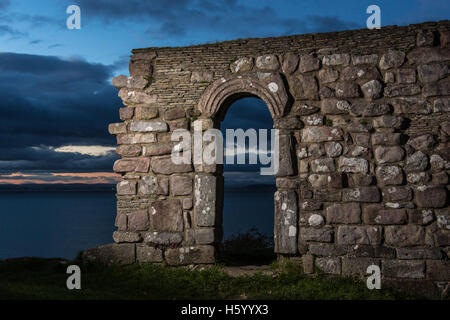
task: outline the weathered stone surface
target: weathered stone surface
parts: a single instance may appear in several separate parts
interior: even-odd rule
[[[331,242],[333,238],[333,229],[331,228],[300,228],[300,234],[301,240],[305,241],[322,242]]]
[[[449,281],[450,279],[450,263],[447,259],[446,261],[442,260],[438,261],[439,260],[430,260],[426,262],[426,273],[428,278],[437,281]]]
[[[174,146],[172,143],[153,143],[142,147],[144,157],[145,156],[151,156],[164,155],[171,154],[172,150],[173,150]]]
[[[314,126],[323,125],[323,116],[318,114],[313,114],[315,115],[310,115],[303,118],[303,122],[304,121],[306,125]]]
[[[309,127],[302,130],[302,141],[306,143],[317,142],[336,141],[340,141],[343,139],[342,130],[336,128],[332,128],[325,126],[315,126],[313,127]]]
[[[366,80],[371,80],[378,79],[380,78],[380,74],[376,67],[370,66],[354,67],[356,66],[349,66],[344,68],[341,72],[341,80],[345,81]]]
[[[275,173],[277,177],[285,176],[289,176],[294,174],[294,169],[293,158],[294,150],[293,143],[291,135],[279,135],[279,165],[278,169]]]
[[[216,205],[217,197],[216,199],[217,185],[217,178],[213,176],[203,175],[196,175],[194,179],[194,194],[195,198],[194,209],[195,222],[197,226],[202,227],[210,227],[215,225],[216,219]]]
[[[394,113],[399,114],[430,114],[432,111],[432,107],[430,103],[426,99],[414,97],[400,97],[392,100],[391,102],[394,108]]]
[[[410,63],[421,64],[427,64],[431,62],[441,62],[450,60],[450,53],[448,49],[444,48],[435,47],[433,48],[417,48],[412,50],[408,55],[408,60]]]
[[[397,80],[399,84],[406,84],[415,83],[416,81],[416,70],[412,68],[403,68],[397,70]]]
[[[341,262],[339,258],[316,258],[315,261],[315,265],[318,270],[326,274],[333,274],[338,275],[336,274],[341,274]]]
[[[256,67],[261,70],[270,71],[274,71],[278,70],[279,66],[279,62],[277,57],[274,55],[269,54],[257,57],[256,62]]]
[[[190,80],[194,83],[199,82],[210,82],[212,81],[214,76],[212,72],[206,71],[196,71],[192,72]]]
[[[349,158],[341,157],[340,156],[338,165],[340,173],[341,172],[358,173],[367,173],[368,171],[369,165],[367,160],[362,158]]]
[[[379,189],[375,186],[372,186],[368,187],[361,187],[357,188],[345,189],[343,191],[343,201],[347,201],[368,202],[378,202],[382,199],[380,199],[380,194]]]
[[[384,70],[399,67],[403,64],[405,57],[405,53],[401,51],[393,50],[388,50],[381,58],[379,65],[382,70]]]
[[[115,135],[128,132],[127,131],[127,128],[125,123],[112,123],[108,125],[108,130],[110,134]]]
[[[103,265],[111,265],[116,264],[125,265],[134,263],[136,259],[135,250],[135,244],[127,243],[122,244],[110,244],[104,245],[97,247],[88,249],[82,252],[82,262],[105,264]]]
[[[435,36],[433,32],[428,30],[419,30],[417,34],[416,41],[417,46],[423,47],[424,46],[433,46],[433,45],[435,41]]]
[[[328,156],[334,158],[334,157],[338,157],[342,154],[343,148],[341,144],[337,142],[329,142],[331,143],[326,143],[325,146],[326,152]]]
[[[143,241],[152,245],[177,245],[181,243],[183,238],[182,239],[181,233],[175,232],[167,232],[149,231],[151,232],[147,232],[143,233]]]
[[[312,214],[308,219],[308,224],[313,227],[319,227],[323,225],[324,224],[324,220],[322,215],[318,214]]]
[[[422,65],[418,66],[418,72],[420,81],[424,83],[429,83],[435,81],[437,81],[443,78],[447,75],[449,74],[450,70],[449,66],[445,64],[446,65],[442,65],[434,64],[432,65]]]
[[[445,188],[436,186],[423,186],[418,188],[415,192],[415,202],[419,207],[428,208],[440,208],[446,206],[447,202],[447,191]]]
[[[375,149],[375,150],[374,154],[376,159],[379,164],[389,163],[401,161],[404,157],[405,156],[405,152],[402,147],[396,146],[380,146]]]
[[[116,148],[116,153],[124,157],[136,157],[140,155],[141,155],[141,153],[142,147],[138,145],[122,145]]]
[[[327,223],[332,224],[352,224],[361,222],[361,211],[359,203],[345,203],[343,204],[336,204],[331,206],[326,209],[327,217]]]
[[[169,265],[178,265],[201,264],[211,264],[215,262],[215,253],[214,246],[208,245],[199,245],[191,247],[184,247],[173,249],[167,249],[165,252],[165,259]]]
[[[318,87],[317,83],[316,78],[312,75],[297,74],[297,75],[290,77],[290,82],[292,93],[295,98],[299,100],[314,100],[318,98]]]
[[[134,108],[134,116],[136,120],[149,120],[157,117],[158,115],[158,109],[154,107],[136,107],[138,108]]]
[[[363,93],[365,98],[371,99],[375,99],[380,97],[382,93],[382,84],[377,80],[372,80],[368,82],[367,82],[361,86],[361,89]]]
[[[140,172],[144,173],[148,172],[150,165],[150,159],[145,157],[140,157],[142,158],[129,158],[118,160],[114,163],[113,170],[120,173],[127,172]]]
[[[283,58],[282,68],[282,72],[286,74],[292,74],[297,68],[299,62],[299,58],[296,54],[289,52],[290,53],[286,53]]]
[[[428,97],[437,96],[441,96],[450,95],[450,81],[446,81],[436,82],[425,84],[422,91],[423,96]]]
[[[149,209],[151,225],[152,229],[156,231],[163,232],[165,231],[170,232],[179,232],[183,230],[183,219],[181,203],[179,200],[175,199],[159,200],[152,203]]]
[[[247,72],[252,70],[253,66],[253,58],[249,57],[242,57],[235,61],[230,65],[230,68],[233,73],[240,72]]]
[[[169,191],[169,185],[168,180],[170,180],[166,177],[147,176],[143,176],[139,185],[139,193],[145,195],[168,195]]]
[[[339,82],[337,83],[335,88],[336,96],[339,98],[356,98],[360,96],[359,85],[354,82],[344,81],[346,82]]]
[[[316,159],[311,161],[311,168],[312,172],[317,173],[324,173],[331,172],[335,171],[335,167],[334,160],[330,158],[323,158],[319,159]]]
[[[174,120],[184,118],[187,116],[183,107],[179,106],[179,107],[170,108],[164,112],[164,120]]]
[[[297,253],[298,214],[297,201],[297,197],[295,192],[291,190],[287,191],[277,191],[274,196],[275,200],[275,226],[274,231],[275,253],[293,254]]]
[[[311,71],[318,70],[320,66],[320,60],[315,57],[311,55],[300,55],[299,71],[303,73]]]
[[[382,192],[384,202],[385,201],[391,202],[402,201],[408,201],[412,199],[412,191],[410,187],[408,186],[391,186],[384,188]]]
[[[119,231],[126,231],[127,227],[127,216],[126,214],[122,214],[118,213],[116,216],[115,222],[115,226],[117,227]]]
[[[114,242],[119,243],[132,243],[139,242],[141,239],[141,237],[139,233],[126,231],[116,231],[114,232],[113,233],[113,238]]]
[[[302,122],[296,117],[287,117],[289,118],[275,119],[274,120],[274,128],[279,129],[295,129],[302,128],[303,126]]]
[[[363,213],[363,220],[365,224],[376,224],[385,225],[400,224],[404,224],[407,218],[405,209],[383,209],[383,207],[379,205],[369,205],[364,208]]]
[[[321,69],[318,74],[318,79],[319,77],[320,82],[325,84],[327,83],[331,83],[335,81],[339,78],[339,72],[333,69],[327,69]]]
[[[328,177],[327,175],[313,174],[308,177],[308,180],[313,188],[316,189],[322,188],[327,186],[328,183],[327,178]]]
[[[425,233],[423,227],[412,225],[407,225],[405,226],[389,226],[385,227],[385,240],[386,244],[390,246],[401,247],[406,247],[424,245],[425,243]]]
[[[359,173],[355,174],[351,174],[347,175],[347,182],[349,187],[359,187],[368,186],[373,184],[374,177],[372,175],[368,174],[362,174]]]
[[[122,88],[127,86],[127,80],[128,80],[127,76],[123,75],[119,75],[119,76],[113,78],[112,80],[112,84],[115,88],[120,90]]]
[[[409,260],[413,260],[434,259],[441,259],[442,255],[441,251],[437,248],[397,248],[396,250],[398,259]]]
[[[450,98],[436,98],[434,101],[433,111],[436,112],[450,112]],[[446,131],[448,132],[448,130]],[[448,134],[450,133],[446,133]]]
[[[151,170],[152,170],[157,173],[165,174],[182,173],[189,172],[193,171],[193,168],[191,164],[174,164],[171,158],[171,156],[163,156],[161,157],[153,157],[151,161]]]
[[[148,230],[148,229],[150,225],[149,218],[147,210],[140,210],[131,213],[127,215],[128,217],[128,230],[133,231],[143,231]]]
[[[315,113],[320,110],[318,107],[313,106],[302,103],[294,103],[291,113],[296,114],[294,115],[300,116],[309,115]]]
[[[309,252],[314,255],[319,256],[328,257],[332,257],[341,256],[347,254],[351,252],[351,247],[347,245],[339,245],[335,244],[319,243],[321,244],[314,243],[310,243],[309,246]]]
[[[134,144],[147,143],[151,143],[156,141],[156,137],[154,133],[137,133],[133,134],[121,134],[117,136],[117,144]]]
[[[393,130],[399,129],[403,126],[404,120],[404,118],[400,116],[397,116],[385,115],[375,119],[373,121],[373,127],[378,128],[388,128],[395,129]]]
[[[382,273],[385,277],[404,278],[425,278],[425,264],[423,261],[405,260],[384,260],[382,266]]]
[[[376,265],[380,266],[380,262],[378,259],[368,258],[363,258],[357,257],[359,258],[349,257],[343,257],[342,260],[342,274],[345,275],[354,275],[367,276],[367,268],[371,265]]]
[[[135,195],[136,193],[136,182],[134,181],[122,181],[117,184],[117,194],[120,195]]]
[[[350,62],[350,55],[348,54],[333,54],[331,55],[325,55],[322,59],[322,64],[327,66],[348,65]]]
[[[403,183],[404,177],[403,172],[401,168],[397,166],[381,166],[376,168],[376,174],[378,182],[382,185],[399,185]]]
[[[401,142],[401,134],[399,133],[393,133],[377,132],[373,134],[372,135],[371,140],[373,145],[385,145],[390,146],[399,145]]]
[[[210,244],[214,242],[215,242],[215,233],[214,228],[204,228],[200,229],[195,229],[194,234],[195,240],[197,244]]]
[[[431,167],[433,170],[437,170],[450,169],[450,162],[447,161],[443,159],[440,155],[436,154],[434,154],[430,157],[430,161]]]
[[[419,85],[413,84],[402,84],[400,85],[389,85],[385,87],[384,91],[384,95],[387,97],[391,97],[408,96],[415,95],[421,92],[421,89]]]
[[[413,154],[407,158],[405,169],[408,172],[419,171],[423,171],[427,168],[429,163],[428,156],[423,153],[424,152],[418,151]]]
[[[176,196],[183,195],[187,195],[191,194],[193,189],[192,184],[192,177],[188,176],[183,176],[175,175],[170,178],[171,180],[171,185],[172,195]]]
[[[350,103],[344,100],[330,99],[323,99],[321,105],[321,112],[324,114],[329,115],[346,114],[351,107]]]
[[[163,261],[163,257],[162,250],[146,245],[136,245],[136,260],[137,262],[148,263],[156,263],[161,262]]]
[[[435,142],[435,141],[434,137],[430,134],[423,134],[425,135],[421,135],[411,138],[408,142],[413,148],[417,150],[426,151],[430,149],[434,146]]]
[[[120,108],[119,111],[120,119],[124,121],[124,120],[128,120],[132,118],[134,116],[134,112],[135,108],[131,107],[123,107],[125,108]]]
[[[130,131],[135,132],[164,132],[168,131],[168,127],[167,123],[163,122],[154,122],[144,121],[141,121],[137,122],[131,122],[130,125]]]
[[[383,103],[363,102],[353,103],[350,109],[350,113],[355,116],[360,117],[360,116],[365,117],[369,117],[380,116],[386,114],[390,112],[390,105]]]
[[[352,63],[353,65],[370,64],[377,64],[378,62],[378,55],[376,54],[371,54],[369,55],[352,55]]]
[[[143,92],[125,89],[126,88],[122,88],[119,92],[119,96],[122,100],[125,105],[134,105],[132,106],[138,105],[136,106],[145,105],[151,105],[156,103],[157,101],[157,96],[153,95],[149,95]]]
[[[361,226],[344,226],[338,226],[338,234],[337,238],[338,244],[347,245],[361,244],[372,245],[379,245],[381,242],[381,228],[377,227]]]

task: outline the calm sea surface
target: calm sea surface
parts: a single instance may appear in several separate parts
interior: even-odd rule
[[[116,198],[114,192],[6,192],[0,194],[0,259],[28,256],[45,257],[60,257],[70,259],[75,258],[77,251],[104,244],[111,243],[114,226]],[[225,237],[240,232],[245,232],[253,226],[269,235],[273,235],[273,191],[225,191],[224,215],[223,224]]]

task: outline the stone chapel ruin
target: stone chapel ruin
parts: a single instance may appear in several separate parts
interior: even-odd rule
[[[171,132],[178,128],[193,129],[195,122],[204,129],[219,127],[228,106],[241,97],[256,96],[265,102],[280,133],[280,170],[277,174],[274,215],[275,253],[286,256],[300,256],[305,272],[365,276],[367,267],[373,264],[380,266],[384,283],[400,284],[433,292],[447,287],[450,280],[450,212],[449,208],[450,126],[450,20],[400,27],[394,26],[373,30],[366,29],[329,33],[230,41],[186,47],[134,49],[129,65],[130,77],[120,76],[112,81],[126,107],[119,109],[122,122],[109,125],[110,133],[116,135],[120,159],[114,165],[114,170],[123,176],[117,187],[117,214],[114,244],[87,250],[83,255],[89,259],[99,259],[109,263],[164,262],[170,265],[211,264],[216,262],[217,246],[222,236],[223,168],[219,165],[173,165],[170,155],[172,149]]]

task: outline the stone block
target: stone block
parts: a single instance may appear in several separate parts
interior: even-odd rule
[[[180,200],[176,199],[167,199],[165,200],[159,200],[152,203],[149,209],[152,230],[159,231],[175,232],[179,232],[183,231],[183,220],[182,209]]]
[[[359,203],[345,203],[343,204],[335,204],[331,206],[326,209],[327,217],[327,223],[332,224],[353,224],[361,222],[361,211]]]

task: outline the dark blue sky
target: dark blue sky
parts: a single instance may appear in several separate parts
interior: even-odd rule
[[[225,0],[221,1],[203,0],[81,0],[77,1],[51,0],[30,1],[24,0],[0,0],[0,136],[0,183],[27,181],[26,173],[29,181],[63,181],[58,172],[110,172],[115,155],[112,150],[116,140],[107,133],[107,123],[118,121],[118,108],[122,105],[110,83],[113,76],[128,73],[127,66],[131,49],[152,46],[180,46],[239,38],[275,36],[363,28],[367,19],[366,8],[372,4],[380,5],[382,26],[407,24],[448,19],[450,15],[448,0],[382,1],[307,1]],[[67,30],[66,25],[66,7],[75,3],[81,7],[81,30]],[[65,176],[65,182],[75,179],[88,182],[99,182],[99,176],[86,176],[74,175]],[[106,181],[111,177],[104,173]]]

